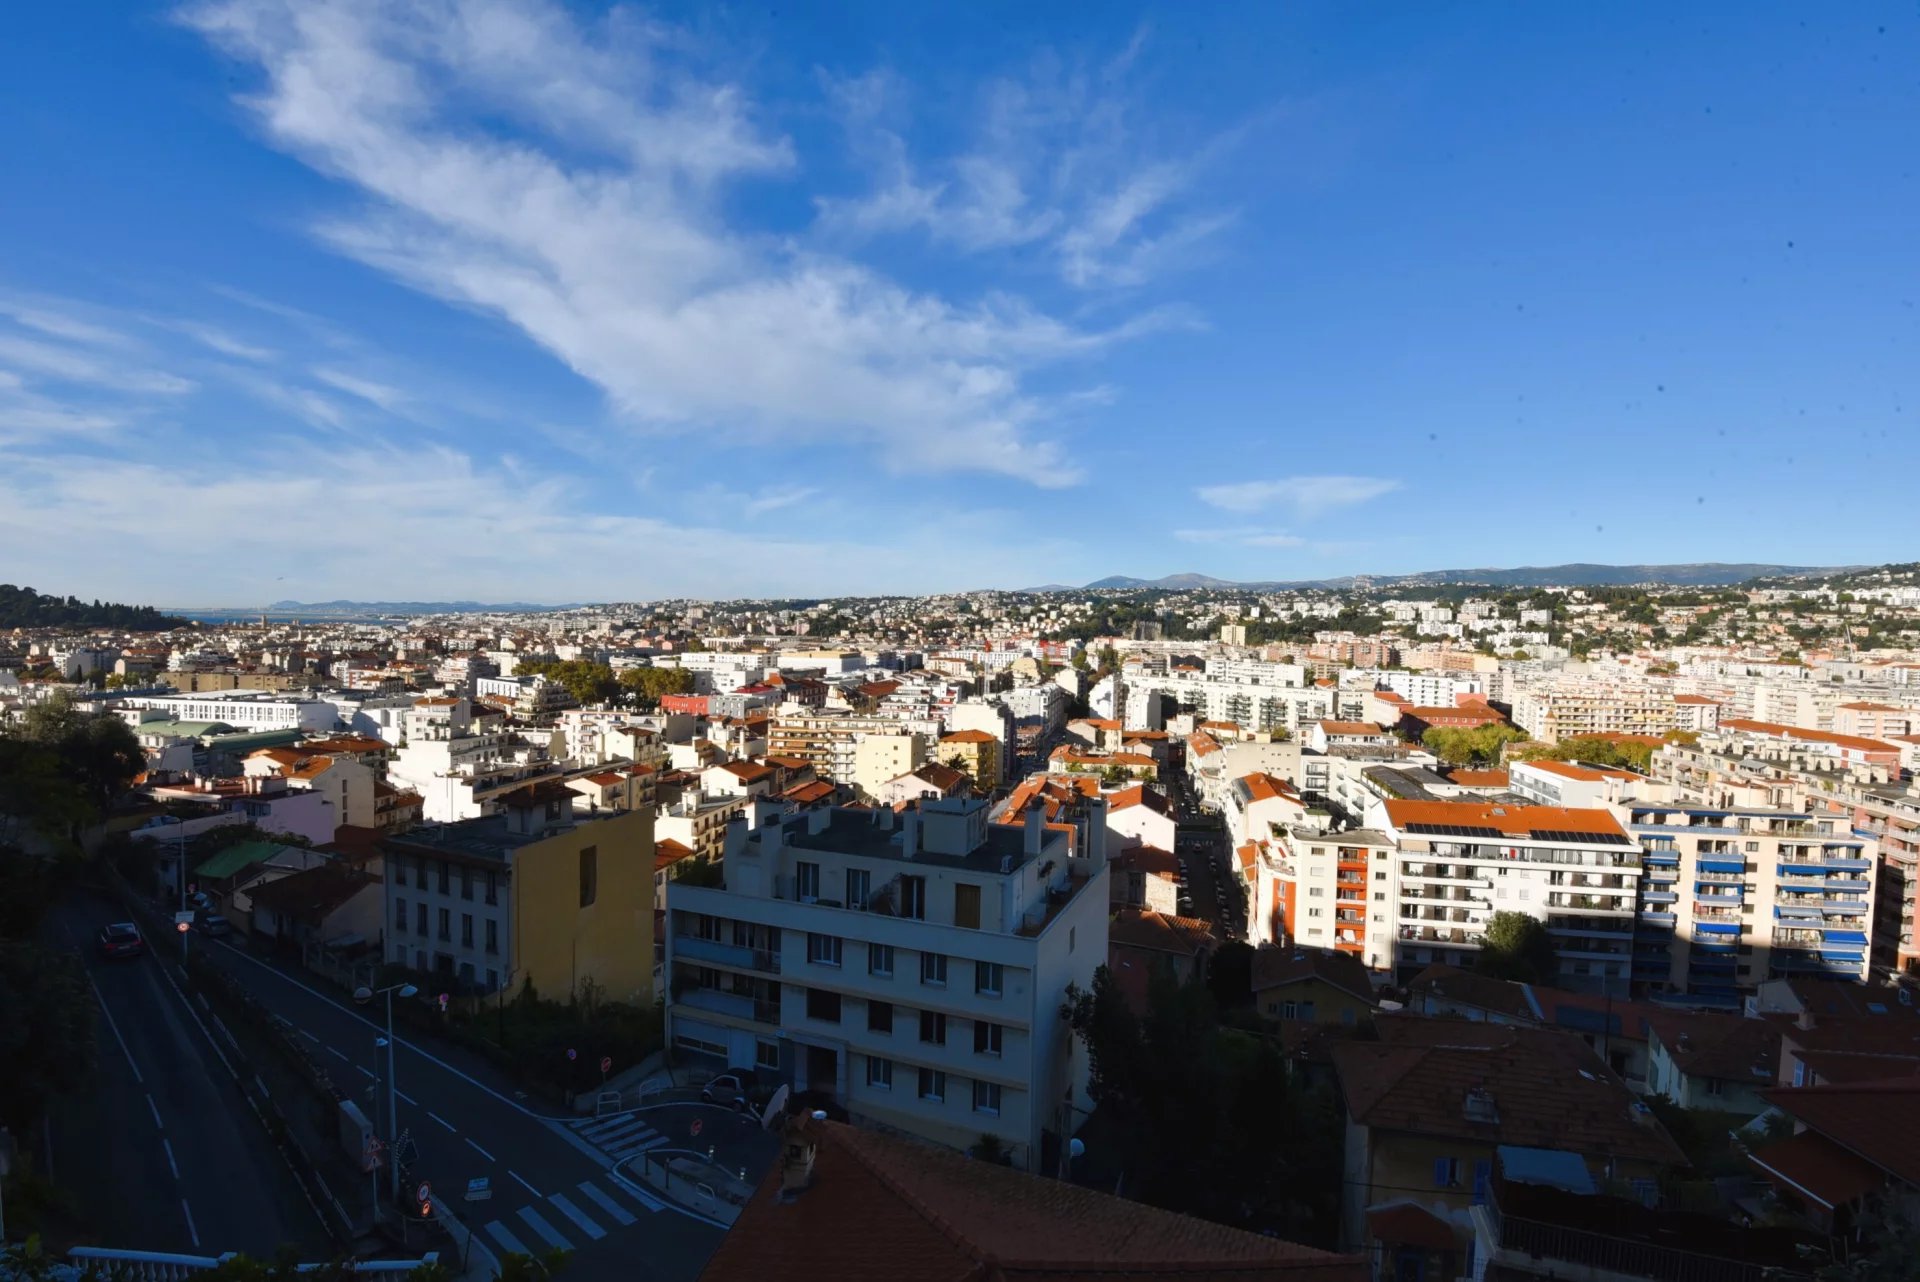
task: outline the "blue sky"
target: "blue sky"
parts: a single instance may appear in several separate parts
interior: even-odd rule
[[[1263,579],[1570,561],[1868,562],[1917,556],[1912,476],[1920,304],[1914,6],[1347,5],[619,7],[479,0],[381,6],[231,0],[183,7],[31,5],[11,15],[0,71],[0,577],[48,590],[186,606],[342,597],[573,600],[939,590],[1180,572]]]

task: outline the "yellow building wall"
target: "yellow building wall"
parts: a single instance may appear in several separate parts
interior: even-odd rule
[[[591,978],[606,999],[644,1004],[652,1001],[654,838],[651,811],[626,812],[579,824],[515,852],[512,878],[515,985],[531,982],[542,997],[565,1000]],[[580,854],[588,846],[596,849],[596,893],[592,905],[580,905]]]
[[[1287,1002],[1301,1003],[1311,1001],[1314,1005],[1314,1022],[1321,1023],[1365,1022],[1371,1019],[1373,1010],[1371,1005],[1340,988],[1313,980],[1275,986],[1256,993],[1256,1000],[1260,1013],[1272,1018],[1281,1018],[1281,1006]],[[1352,1011],[1351,1021],[1345,1014]]]

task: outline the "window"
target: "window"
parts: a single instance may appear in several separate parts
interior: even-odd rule
[[[918,1071],[918,1094],[921,1099],[937,1102],[944,1101],[946,1086],[946,1074],[941,1071],[921,1067]]]
[[[449,908],[443,907],[439,909],[438,926],[438,938],[443,941],[451,942],[451,912]]]
[[[1459,1186],[1459,1159],[1450,1157],[1434,1159],[1433,1180],[1435,1188],[1450,1188]]]
[[[1760,848],[1760,843],[1756,841],[1746,841],[1745,846],[1746,852],[1758,852]]]
[[[1705,1079],[1705,1093],[1710,1096],[1718,1096],[1723,1093],[1724,1083],[1721,1079],[1709,1077]]]
[[[778,1043],[756,1040],[755,1061],[756,1067],[765,1069],[778,1070],[780,1062]]]
[[[871,898],[871,873],[866,869],[848,869],[846,873],[846,907],[858,910],[865,910]]]
[[[1323,897],[1324,893],[1324,888],[1316,886],[1308,888],[1308,897],[1315,898]]]
[[[486,991],[490,993],[497,991],[499,988],[499,975],[497,970],[489,968],[486,972]]]
[[[900,901],[900,916],[924,921],[926,906],[926,878],[919,876],[903,876],[901,880]]]
[[[1069,953],[1073,952],[1077,941],[1077,928],[1070,926],[1069,935]]]
[[[981,886],[974,884],[956,883],[954,889],[954,922],[957,927],[979,929],[981,912]]]
[[[1000,996],[1003,990],[1003,964],[983,961],[975,961],[976,986],[976,994],[987,996]]]
[[[597,898],[597,846],[588,846],[579,851],[579,907],[593,906]]]
[[[429,906],[425,903],[421,902],[415,905],[416,933],[424,938],[428,935]]]
[[[415,870],[415,884],[417,889],[424,890],[428,889],[428,870],[429,860],[423,855],[417,862]]]
[[[870,1032],[890,1034],[892,1030],[894,1009],[892,1003],[870,999],[867,1004],[867,1027]]]
[[[820,865],[815,862],[800,861],[795,864],[795,895],[802,902],[812,902],[818,900],[820,893]]]
[[[460,873],[461,889],[461,897],[465,900],[473,900],[474,882],[472,869],[463,866]]]
[[[1383,870],[1376,870],[1374,874],[1374,879],[1378,881],[1387,880],[1387,871]]]
[[[499,950],[498,943],[498,921],[494,919],[488,919],[485,923],[485,951],[490,954],[497,954]]]
[[[891,977],[894,969],[894,948],[890,945],[872,943],[868,945],[869,959],[869,973],[876,976]]]
[[[1375,892],[1373,896],[1374,901],[1379,902],[1384,902],[1387,896],[1386,896],[1385,892]]]
[[[1491,1159],[1476,1159],[1474,1163],[1472,1201],[1476,1205],[1483,1205],[1487,1202],[1491,1175]]]
[[[451,867],[448,861],[442,860],[437,863],[437,891],[442,895],[448,895],[450,891],[450,879]]]
[[[841,998],[838,993],[825,990],[808,988],[806,1000],[806,1011],[809,1018],[826,1022],[839,1023],[841,1014]]]
[[[809,933],[807,957],[810,963],[837,967],[841,965],[843,953],[843,940],[837,936]]]
[[[470,948],[474,946],[474,916],[469,913],[463,913],[461,920],[461,942],[464,947]]]
[[[973,1111],[996,1116],[1000,1113],[1002,1093],[1000,1084],[980,1081],[975,1081],[973,1085]]]
[[[1794,1068],[1793,1083],[1796,1088],[1806,1085],[1806,1064],[1802,1061],[1796,1060]]]
[[[919,1035],[921,1042],[933,1045],[944,1046],[946,1042],[946,1016],[941,1012],[921,1011]]]
[[[922,952],[920,956],[920,981],[923,985],[945,987],[947,980],[947,969],[948,957],[943,954]]]
[[[408,917],[406,901],[396,899],[395,904],[395,912],[394,927],[397,932],[406,933]]]
[[[866,1084],[871,1088],[890,1090],[892,1085],[893,1064],[890,1059],[880,1057],[868,1056],[866,1060]]]
[[[1003,1026],[985,1021],[974,1021],[974,1053],[1000,1058],[1003,1052]]]
[[[495,871],[489,870],[486,875],[485,892],[484,902],[489,905],[496,905],[498,901],[498,875]]]
[[[1323,909],[1316,907],[1305,910],[1308,918],[1317,918],[1323,916]]]

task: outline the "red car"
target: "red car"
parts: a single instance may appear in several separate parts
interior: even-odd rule
[[[103,927],[99,937],[99,945],[102,956],[109,960],[141,956],[146,952],[146,946],[137,926],[132,923],[120,923]]]

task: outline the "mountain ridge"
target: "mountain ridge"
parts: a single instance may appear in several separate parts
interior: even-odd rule
[[[1530,587],[1553,586],[1586,587],[1656,584],[1667,586],[1729,586],[1764,577],[1809,577],[1859,570],[1858,566],[1797,566],[1773,564],[1704,562],[1657,565],[1611,565],[1596,563],[1569,563],[1551,566],[1489,567],[1438,570],[1396,575],[1354,575],[1308,580],[1231,581],[1189,572],[1148,580],[1119,574],[1087,583],[1081,591],[1122,590],[1349,590],[1362,580],[1376,587],[1410,587],[1458,584],[1484,584],[1490,587]]]

